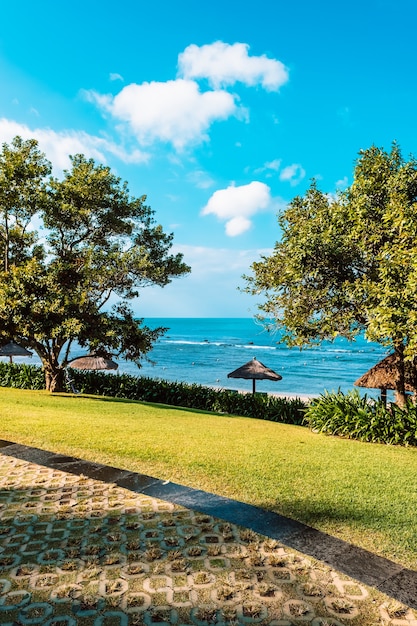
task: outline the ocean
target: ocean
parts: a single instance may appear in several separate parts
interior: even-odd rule
[[[362,335],[352,342],[339,338],[333,343],[325,342],[309,349],[290,348],[279,342],[280,334],[268,332],[259,322],[251,318],[148,318],[143,321],[150,327],[164,326],[168,328],[167,332],[156,344],[148,356],[151,362],[145,362],[139,371],[135,365],[120,361],[118,371],[173,381],[180,381],[224,388],[252,391],[252,380],[227,378],[228,374],[254,357],[259,361],[282,376],[282,380],[276,382],[265,380],[256,382],[256,391],[294,396],[317,396],[326,390],[346,392],[354,387],[353,383],[371,367],[387,355],[386,350],[378,344],[367,342]],[[361,390],[369,395],[379,395],[371,390]]]
[[[228,378],[227,374],[254,358],[281,375],[283,380],[275,382],[266,380],[256,381],[256,391],[291,396],[318,396],[326,390],[346,392],[354,388],[354,382],[387,354],[384,348],[378,344],[367,342],[362,335],[353,342],[338,338],[332,343],[324,342],[317,346],[306,349],[290,348],[279,342],[280,334],[267,332],[261,324],[252,318],[145,318],[144,323],[152,328],[162,326],[168,329],[165,335],[157,342],[140,369],[134,364],[121,359],[115,359],[119,364],[118,372],[172,381],[179,381],[242,391],[252,391],[252,380]],[[35,354],[32,358],[15,358],[15,362],[40,363]],[[86,353],[79,348],[73,348],[71,359]],[[377,396],[379,392],[370,390],[359,390],[371,396]]]

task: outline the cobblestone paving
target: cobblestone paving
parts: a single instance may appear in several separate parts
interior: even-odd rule
[[[4,626],[92,626],[167,625],[224,626],[256,624],[274,626],[308,625],[313,626],[417,626],[417,616],[414,611],[310,558],[249,530],[145,495],[135,494],[114,485],[48,468],[0,454],[0,623]]]

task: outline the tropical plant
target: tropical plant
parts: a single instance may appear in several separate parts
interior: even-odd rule
[[[366,394],[362,397],[356,389],[345,394],[339,390],[336,394],[327,392],[311,402],[305,409],[305,423],[315,431],[369,442],[417,446],[417,406],[409,402],[404,408],[394,404],[387,407],[382,401],[369,398]]]

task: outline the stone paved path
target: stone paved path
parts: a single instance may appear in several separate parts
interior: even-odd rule
[[[274,626],[308,625],[315,626],[417,626],[416,599],[413,588],[413,573],[381,558],[361,565],[363,553],[299,524],[245,505],[152,478],[2,441],[0,459],[0,623],[4,626],[36,625],[49,626],[93,626],[166,625],[225,626],[255,624]],[[356,553],[356,576],[351,577],[328,564],[341,554],[350,562],[347,569],[352,570]],[[387,587],[390,579],[393,583],[387,597],[368,583]],[[318,545],[319,559],[312,557],[314,538]]]

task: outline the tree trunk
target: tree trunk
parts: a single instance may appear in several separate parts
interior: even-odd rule
[[[396,381],[395,400],[397,405],[401,407],[406,406],[407,401],[405,387],[405,374],[404,351],[404,346],[400,343],[395,349],[398,356],[398,378]]]
[[[46,390],[52,393],[57,392],[61,392],[65,391],[64,374],[64,370],[58,365],[54,366],[49,363],[44,364],[46,386]]]
[[[407,401],[407,397],[405,392],[401,392],[397,389],[395,392],[395,402],[399,407],[404,408],[406,405]]]

